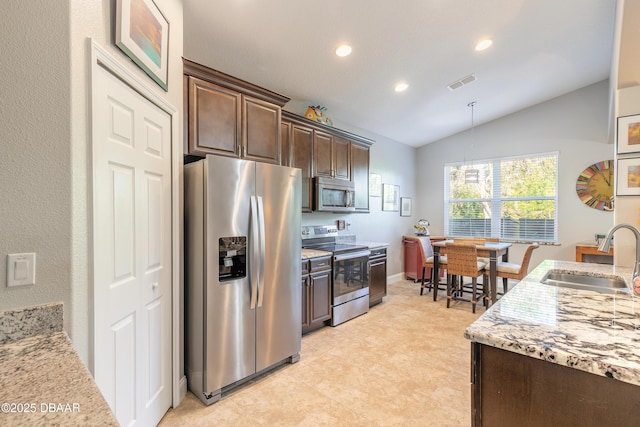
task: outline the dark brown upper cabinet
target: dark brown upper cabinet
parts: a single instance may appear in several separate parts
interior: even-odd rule
[[[305,118],[283,110],[282,116],[281,137],[283,147],[288,146],[283,152],[283,159],[282,164],[302,169],[302,198],[303,212],[311,212],[313,192],[313,176],[324,176],[353,181],[356,195],[355,200],[356,212],[369,212],[369,167],[370,147],[374,141],[341,130],[316,123]]]
[[[355,201],[354,201],[356,212],[369,213],[369,185],[370,145],[352,141],[350,147],[351,154],[350,158],[351,162],[351,179],[354,183],[355,190]]]
[[[341,137],[333,135],[327,132],[319,131],[314,131],[314,160],[315,172],[314,176],[325,176],[337,179],[350,180],[350,154],[349,141]]]
[[[302,185],[302,212],[312,212],[313,181],[313,129],[303,123],[301,124],[297,121],[286,117],[287,113],[284,112],[281,127],[281,137],[283,150],[282,163],[284,165],[301,169]]]
[[[281,142],[281,107],[290,99],[260,87],[184,59],[184,64],[187,120],[187,153],[200,156],[214,154],[247,159],[268,163],[281,164],[282,149]]]

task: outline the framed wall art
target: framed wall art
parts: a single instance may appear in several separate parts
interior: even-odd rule
[[[617,196],[640,195],[640,157],[633,158],[619,159],[616,166],[616,180]]]
[[[387,184],[382,184],[382,199],[383,203],[382,210],[385,211],[399,211],[399,186],[395,185]]]
[[[124,52],[160,86],[168,92],[168,55],[169,23],[152,0],[117,0],[116,21],[116,45]]]
[[[412,198],[406,197],[401,197],[400,200],[400,216],[407,217],[411,216],[412,214]]]
[[[640,115],[631,115],[629,116],[618,117],[617,122],[617,138],[616,145],[618,154],[631,153],[640,153]]]
[[[381,175],[372,173],[369,176],[369,196],[372,197],[379,197],[382,195],[381,192]]]

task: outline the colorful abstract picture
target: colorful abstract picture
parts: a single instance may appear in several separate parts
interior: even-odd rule
[[[628,174],[627,179],[629,189],[630,188],[640,188],[640,165],[632,165],[628,167]]]
[[[631,195],[636,196],[640,196],[640,158],[624,158],[619,160],[618,158],[616,170],[617,175],[616,186],[616,194],[619,196],[626,196]]]
[[[628,126],[628,144],[631,145],[635,145],[640,144],[640,122],[633,122],[635,123],[630,123]]]
[[[143,0],[132,0],[131,5],[130,30],[130,34],[131,38],[155,64],[159,67],[161,66],[161,56],[162,28],[161,24],[155,17]]]
[[[118,0],[117,7],[116,38],[116,44],[122,50],[141,68],[161,86],[164,90],[168,90],[168,43],[169,23],[152,0]]]
[[[630,116],[626,116],[618,117],[617,136],[617,153],[619,154],[640,152],[640,115],[634,115]]]

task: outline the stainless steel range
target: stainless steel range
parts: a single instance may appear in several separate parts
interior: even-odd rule
[[[369,284],[368,261],[370,253],[368,247],[341,241],[336,226],[302,226],[302,247],[332,252],[332,316],[331,325],[335,326],[346,321],[365,313],[369,311]]]

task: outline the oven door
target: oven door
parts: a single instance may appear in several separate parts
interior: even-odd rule
[[[370,250],[364,250],[362,251],[353,252],[342,254],[334,255],[333,260],[333,306],[337,305],[368,294],[369,292],[368,262]]]

